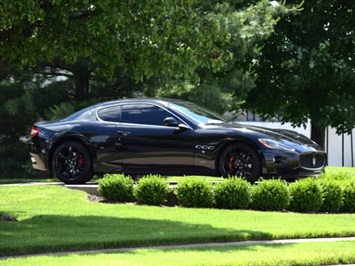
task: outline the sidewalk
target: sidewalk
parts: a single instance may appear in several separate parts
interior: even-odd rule
[[[228,242],[206,243],[187,244],[173,245],[151,246],[145,246],[125,248],[113,248],[109,249],[89,250],[76,251],[60,252],[46,253],[14,256],[0,257],[0,261],[5,259],[14,258],[22,258],[38,256],[60,256],[74,254],[81,255],[85,254],[108,253],[127,252],[136,250],[141,249],[175,249],[198,248],[210,247],[231,246],[236,246],[259,245],[287,244],[298,243],[321,242],[353,241],[355,241],[355,237],[340,237],[336,238],[320,238],[298,239],[291,239],[271,240],[249,241]],[[353,263],[349,265],[354,265]]]

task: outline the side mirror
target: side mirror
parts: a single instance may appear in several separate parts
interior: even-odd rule
[[[183,123],[179,123],[175,118],[172,117],[168,117],[164,119],[164,125],[170,127],[177,127],[182,131],[183,131],[191,129],[187,125]]]
[[[164,119],[164,125],[167,126],[173,127],[177,127],[179,126],[179,122],[174,118],[172,117],[168,117]]]

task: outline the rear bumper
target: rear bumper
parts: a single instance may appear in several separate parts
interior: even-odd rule
[[[40,148],[38,147],[30,140],[27,144],[28,144],[29,152],[31,160],[32,166],[35,169],[43,171],[48,171],[48,162],[44,152],[42,153]]]
[[[30,152],[31,159],[32,165],[33,168],[39,170],[44,171],[48,171],[48,168],[45,162],[41,156],[37,154],[33,153]]]

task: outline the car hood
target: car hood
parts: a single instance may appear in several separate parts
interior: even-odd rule
[[[246,131],[244,130],[251,131],[259,135],[258,138],[269,138],[274,139],[294,148],[299,147],[305,146],[309,147],[314,150],[323,150],[319,145],[307,137],[293,130],[270,128],[248,125],[237,123],[227,123],[219,125],[232,130],[234,129],[240,131]]]

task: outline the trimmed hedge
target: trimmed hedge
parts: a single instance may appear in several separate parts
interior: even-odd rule
[[[249,204],[251,199],[250,190],[250,183],[244,179],[238,178],[233,178],[229,179],[225,179],[218,184],[215,185],[214,194],[215,192],[215,202],[217,208],[230,209],[246,209]]]
[[[355,213],[355,182],[352,182],[345,186],[345,187],[343,191],[343,203],[341,207],[341,211],[343,212],[350,213]]]
[[[323,199],[322,204],[319,210],[321,212],[335,213],[338,212],[342,205],[343,197],[343,191],[341,187],[335,180],[325,179],[320,179],[318,182],[321,188],[322,192]]]
[[[302,179],[297,181],[289,186],[290,195],[290,199],[289,210],[297,212],[304,212],[308,213],[313,212],[317,212],[321,208],[323,200],[322,191],[321,187],[315,179],[309,178],[305,178],[307,179]]]
[[[224,179],[219,183],[215,184],[214,186],[203,177],[190,176],[182,179],[175,189],[169,188],[165,179],[158,175],[151,175],[145,176],[139,180],[135,187],[132,179],[122,174],[106,174],[99,182],[98,190],[103,197],[110,201],[123,202],[136,201],[141,204],[152,205],[164,205],[170,199],[167,205],[172,206],[179,205],[185,207],[208,208],[215,207],[225,209],[245,209],[249,208],[254,210],[269,211],[280,211],[285,210],[297,212],[350,213],[355,213],[355,184],[354,180],[350,178],[338,180],[329,175],[318,178],[305,178],[289,184],[282,180],[262,180],[257,184],[251,185],[246,180],[235,177],[228,179]]]
[[[213,206],[214,202],[214,196],[212,186],[212,184],[206,181],[206,179],[200,177],[196,177],[192,176],[193,177],[187,177],[182,180],[178,185],[176,189],[176,195],[180,206],[186,207],[205,208],[209,208]]]
[[[122,174],[105,174],[102,179],[99,179],[98,184],[98,190],[101,195],[108,200],[112,201],[123,202],[128,202],[133,200],[133,186],[134,182],[131,178]]]
[[[138,202],[138,203],[146,205],[161,205],[166,202],[169,189],[168,185],[165,179],[164,179],[159,175],[149,175],[143,177],[139,180],[137,185],[134,189],[134,195]]]
[[[290,201],[290,194],[287,185],[286,181],[277,179],[272,180],[261,180],[257,185],[253,186],[251,190],[251,194],[252,208],[256,210],[267,211],[281,211],[285,209],[288,205]]]

